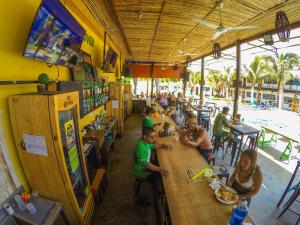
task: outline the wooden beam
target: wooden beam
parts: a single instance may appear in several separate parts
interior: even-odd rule
[[[108,7],[109,7],[112,14],[113,19],[121,34],[121,36],[127,49],[129,55],[132,56],[132,53],[129,45],[128,42],[127,38],[124,32],[123,27],[122,27],[118,16],[115,10],[114,4],[113,4],[112,0],[108,0],[103,2],[107,2]]]
[[[204,57],[202,57],[201,60],[201,73],[200,88],[200,107],[204,106],[203,105],[204,95],[204,77],[205,67],[204,63],[205,65]]]
[[[234,103],[233,108],[233,118],[234,120],[238,111],[239,95],[240,89],[239,80],[240,82],[241,68],[241,44],[239,40],[236,43],[236,72],[235,89]]]
[[[151,101],[153,98],[153,94],[154,80],[153,75],[154,77],[154,63],[152,63],[151,66],[151,73],[150,71],[151,77]]]
[[[148,60],[150,57],[151,53],[155,37],[156,37],[158,26],[160,22],[163,10],[164,10],[166,0],[164,0],[162,4],[160,12],[159,17],[156,24],[154,34],[151,42],[150,49],[148,55]]]

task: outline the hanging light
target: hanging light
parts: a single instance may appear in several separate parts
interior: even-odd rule
[[[278,35],[279,40],[283,42],[285,42],[289,41],[290,31],[290,24],[287,16],[285,12],[281,11],[280,11],[276,13],[276,18],[275,25],[276,31]]]
[[[214,43],[212,53],[214,58],[216,59],[221,57],[221,48],[219,44],[218,43]]]

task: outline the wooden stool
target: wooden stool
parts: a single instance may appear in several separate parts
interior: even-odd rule
[[[105,189],[106,191],[107,185],[106,170],[104,169],[97,169],[96,172],[94,179],[92,183],[91,187],[93,194],[94,197],[97,204],[98,204],[103,200]]]

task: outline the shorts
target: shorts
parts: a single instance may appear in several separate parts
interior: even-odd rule
[[[225,138],[229,136],[230,132],[224,130],[223,132],[222,130],[222,133],[216,135],[214,134],[216,136],[221,138]]]
[[[198,151],[203,157],[207,162],[211,160],[213,158],[214,158],[213,150],[211,149],[205,149],[197,148]]]

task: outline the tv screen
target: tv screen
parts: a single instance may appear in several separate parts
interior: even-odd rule
[[[82,41],[86,32],[77,22],[62,4],[57,0],[43,0],[34,19],[28,38],[24,53],[25,57],[48,62],[48,63],[61,65],[63,66],[72,67],[72,63],[69,62],[72,56],[77,55],[77,51],[80,49]]]
[[[106,59],[105,60],[105,64],[111,64],[114,69],[116,62],[118,56],[116,52],[111,48],[110,47],[107,53]]]

